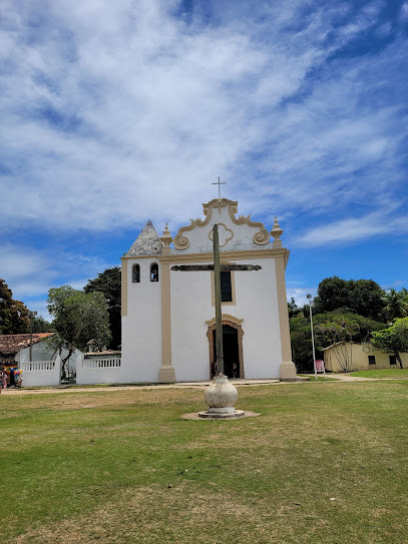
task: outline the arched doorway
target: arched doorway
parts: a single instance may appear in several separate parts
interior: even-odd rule
[[[238,320],[222,319],[223,331],[223,340],[224,362],[224,373],[230,378],[244,378],[244,369],[242,344],[243,330],[241,324],[242,320]],[[212,320],[209,324],[207,335],[209,342],[210,368],[210,378],[214,377],[215,347],[215,320]]]

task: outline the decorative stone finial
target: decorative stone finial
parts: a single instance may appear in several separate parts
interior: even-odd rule
[[[163,232],[163,236],[160,239],[163,245],[163,253],[170,253],[170,245],[173,240],[171,236],[171,234],[168,228],[168,223],[166,222],[165,228]]]
[[[276,215],[275,217],[274,224],[270,234],[274,237],[273,247],[276,248],[281,248],[282,246],[282,242],[280,239],[281,234],[282,235],[283,231],[280,227]]]

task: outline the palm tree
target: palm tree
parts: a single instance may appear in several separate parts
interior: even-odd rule
[[[398,318],[402,318],[408,316],[408,300],[407,291],[405,288],[400,291],[392,288],[385,292],[383,299],[385,303],[385,313],[388,321],[391,322]]]
[[[288,303],[287,302],[288,306],[289,317],[290,317],[297,315],[300,311],[300,307],[299,309],[295,301],[294,297],[292,297]]]

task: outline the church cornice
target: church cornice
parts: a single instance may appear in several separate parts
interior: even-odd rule
[[[229,251],[223,251],[220,255],[221,262],[225,264],[225,261],[238,261],[243,259],[248,260],[254,260],[262,258],[269,258],[274,259],[279,258],[283,258],[285,263],[285,268],[289,258],[290,251],[285,248],[259,248],[261,249]],[[168,254],[154,255],[124,256],[121,260],[137,260],[148,259],[158,261],[162,264],[181,264],[195,262],[204,262],[213,261],[213,253],[207,252],[209,253]]]

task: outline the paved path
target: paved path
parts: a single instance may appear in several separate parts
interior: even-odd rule
[[[191,388],[203,390],[210,385],[211,381],[204,381],[202,382],[186,382],[173,384],[141,385],[109,386],[105,385],[88,387],[84,386],[63,386],[48,388],[28,388],[16,389],[14,388],[2,390],[1,394],[8,395],[44,394],[59,393],[84,393],[106,391],[126,391],[133,390],[174,389]],[[250,386],[275,385],[281,383],[280,380],[238,380],[230,380],[236,387]]]
[[[345,382],[366,381],[377,381],[380,379],[392,380],[394,378],[370,378],[351,376],[347,374],[329,374],[330,378],[334,378]]]
[[[326,376],[331,379],[336,379],[340,381],[348,382],[365,381],[384,381],[401,380],[408,379],[400,376],[395,378],[389,377],[377,378],[363,377],[351,376],[350,374],[334,373],[327,373]],[[309,374],[310,380],[313,381],[314,379],[314,374]],[[323,378],[324,374],[319,374],[319,377]]]
[[[62,386],[50,388],[26,389],[12,389],[2,390],[1,395],[48,394],[81,393],[107,391],[111,392],[116,391],[166,389],[180,389],[191,388],[203,390],[210,385],[211,381],[204,381],[202,382],[187,382],[172,384],[109,386],[105,385],[89,387],[83,386]],[[248,380],[242,379],[230,380],[237,387],[252,386],[252,387],[268,385],[302,383],[306,381],[314,381],[314,374],[309,374],[295,382],[282,382],[276,379],[264,380]],[[397,379],[405,379],[403,378],[367,378],[351,376],[348,374],[330,374],[325,375],[331,379],[335,379],[343,382],[374,381],[391,381]],[[320,373],[318,377],[324,377]]]

